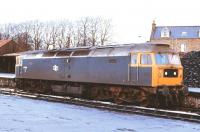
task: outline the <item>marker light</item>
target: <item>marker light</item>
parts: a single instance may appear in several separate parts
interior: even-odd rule
[[[167,72],[164,73],[167,77],[168,73]]]

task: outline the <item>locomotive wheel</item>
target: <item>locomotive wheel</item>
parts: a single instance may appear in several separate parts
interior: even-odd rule
[[[99,100],[107,101],[111,99],[111,97],[109,95],[108,89],[107,91],[106,88],[102,88],[102,89],[98,91],[98,94],[99,98],[98,96]]]
[[[39,89],[40,91],[40,86],[38,85],[38,81],[30,80],[30,84],[31,88],[30,91],[32,92],[36,92],[36,93],[40,92]]]
[[[30,86],[31,83],[29,79],[25,80],[24,79],[24,83],[23,87],[25,91],[31,91],[31,84]]]
[[[179,100],[178,95],[176,94],[172,95],[171,96],[172,100],[171,98],[170,102],[173,108],[178,108],[180,103]]]
[[[102,100],[103,101],[112,100],[112,96],[110,92],[107,87],[99,86],[94,86],[92,87],[91,85],[90,89],[89,87],[86,93],[86,97],[87,96],[86,98],[94,99],[95,100]]]
[[[149,101],[150,101],[147,94],[144,90],[141,90],[139,93],[138,98],[137,96],[138,100],[137,98],[138,103],[142,106],[146,106],[144,107],[149,106]]]
[[[48,85],[48,81],[46,81],[40,80],[40,91],[41,93],[52,94],[52,91],[49,84]]]

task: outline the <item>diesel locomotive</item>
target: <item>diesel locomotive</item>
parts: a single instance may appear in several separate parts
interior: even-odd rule
[[[178,54],[174,51],[166,44],[142,43],[144,44],[127,44],[121,45],[101,46],[89,47],[71,48],[59,50],[45,50],[24,52],[17,56],[15,70],[17,88],[33,92],[68,95],[87,98],[97,100],[110,100],[119,103],[124,103],[137,104],[146,106],[157,105],[173,105],[181,102],[184,95],[183,78],[183,69]]]

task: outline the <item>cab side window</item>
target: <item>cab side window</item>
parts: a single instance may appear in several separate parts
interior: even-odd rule
[[[131,64],[137,64],[137,54],[132,54],[131,57]]]
[[[153,64],[152,63],[151,55],[149,54],[142,54],[141,57],[140,64],[149,65]]]

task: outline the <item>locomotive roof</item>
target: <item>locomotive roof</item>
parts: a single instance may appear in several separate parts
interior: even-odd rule
[[[49,57],[58,56],[56,57],[63,56],[92,56],[90,57],[97,56],[125,56],[129,55],[130,52],[174,52],[169,46],[168,44],[163,44],[147,43],[143,43],[141,44],[130,44],[116,45],[98,46],[79,47],[77,48],[69,48],[57,50],[43,50],[31,51],[20,53],[23,55],[33,56],[44,57]]]

